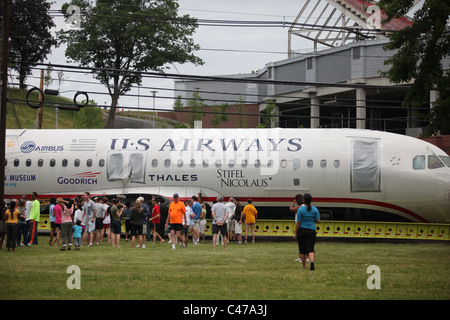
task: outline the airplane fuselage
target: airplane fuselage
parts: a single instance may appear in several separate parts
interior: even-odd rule
[[[170,197],[176,192],[183,198],[200,194],[204,201],[212,201],[219,195],[226,197],[238,196],[244,204],[249,197],[272,218],[283,218],[293,216],[287,209],[297,193],[312,193],[314,205],[351,220],[356,212],[363,210],[370,220],[380,220],[387,214],[407,220],[421,222],[450,222],[450,158],[439,148],[416,138],[376,131],[348,129],[131,129],[97,130],[7,130],[6,147],[5,197],[18,197],[35,191],[42,196],[64,195],[73,196],[87,191],[95,195],[123,195],[146,194]],[[276,208],[286,208],[283,214]]]

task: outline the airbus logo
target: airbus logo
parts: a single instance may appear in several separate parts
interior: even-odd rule
[[[64,151],[64,146],[46,145],[41,146],[37,145],[36,145],[34,141],[26,141],[21,145],[20,149],[22,153],[30,153],[35,151],[40,152],[57,152]]]
[[[36,146],[34,142],[32,141],[27,141],[22,144],[20,148],[21,152],[26,153],[30,153],[34,150]]]

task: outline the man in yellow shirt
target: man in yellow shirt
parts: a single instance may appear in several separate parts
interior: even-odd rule
[[[31,196],[32,202],[32,206],[30,212],[30,216],[29,237],[30,235],[29,241],[29,245],[37,245],[38,243],[37,232],[38,234],[38,224],[40,221],[40,203],[37,199],[38,196],[36,192],[33,192]]]
[[[172,249],[175,249],[175,244],[177,237],[184,248],[184,244],[181,237],[181,231],[183,228],[183,214],[185,223],[186,221],[186,209],[183,203],[179,200],[179,196],[176,192],[173,196],[174,202],[171,203],[169,207],[167,220],[166,221],[166,228],[170,220],[170,230],[171,236],[170,236],[172,244]]]
[[[250,227],[252,230],[252,243],[255,243],[255,225],[257,221],[257,212],[256,208],[252,205],[252,199],[248,199],[248,205],[246,205],[242,211],[242,213],[245,218],[246,229],[245,232],[245,243],[248,243],[247,242],[248,231]]]

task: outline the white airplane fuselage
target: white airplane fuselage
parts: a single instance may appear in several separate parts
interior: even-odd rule
[[[370,220],[382,220],[385,213],[410,221],[450,223],[450,158],[439,148],[421,140],[401,135],[369,130],[345,129],[114,129],[82,130],[6,130],[5,198],[16,198],[36,191],[41,197],[79,195],[87,191],[94,195],[132,195],[139,194],[158,195],[170,198],[176,193],[185,198],[200,194],[203,200],[211,202],[220,194],[225,198],[239,196],[243,205],[249,197],[257,207],[273,213],[270,218],[278,219],[276,207],[286,211],[296,194],[311,193],[315,206],[343,213],[350,221],[354,211],[363,210]]]

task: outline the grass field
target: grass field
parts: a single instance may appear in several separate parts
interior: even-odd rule
[[[121,249],[115,249],[105,243],[90,248],[82,247],[80,251],[61,252],[58,248],[48,246],[48,236],[41,236],[39,245],[27,248],[23,247],[9,253],[4,245],[0,253],[0,299],[77,299],[101,299],[230,300],[358,299],[433,299],[450,300],[450,245],[441,243],[381,243],[317,242],[316,271],[303,270],[300,263],[294,261],[298,251],[297,243],[292,241],[274,242],[260,242],[244,245],[230,244],[225,252],[222,245],[214,252],[210,240],[196,246],[189,244],[188,248],[172,250],[169,244],[157,244],[147,243],[146,248],[131,248],[131,242],[121,241]],[[367,270],[370,265],[379,266],[381,289],[368,289],[366,284],[369,277]],[[69,290],[66,283],[73,273],[67,273],[67,268],[73,264],[80,268],[80,289]]]
[[[18,89],[8,88],[8,98],[14,101],[14,104],[17,116],[20,122],[22,128],[34,128],[35,126],[38,110],[30,108],[26,103],[26,99],[27,91]],[[42,129],[52,129],[56,128],[56,113],[54,107],[49,107],[48,104],[44,104],[43,119]],[[76,112],[74,111],[60,110],[58,113],[58,128],[62,129],[65,128],[73,128],[73,123]],[[17,125],[14,119],[11,107],[13,103],[8,101],[7,108],[7,116],[6,129],[18,129]],[[48,95],[46,95],[45,102],[56,104],[73,104],[72,100],[67,98]],[[34,92],[30,95],[29,100],[36,104],[38,100],[38,92]]]

